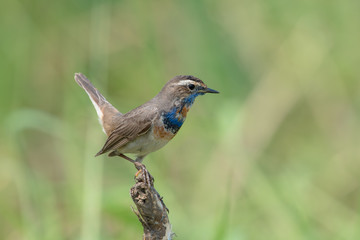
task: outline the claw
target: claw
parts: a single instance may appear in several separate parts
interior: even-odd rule
[[[136,179],[138,176],[138,175],[143,171],[141,169],[137,171],[135,175]]]
[[[148,186],[150,188],[153,182],[153,178],[148,171],[145,166],[145,165],[139,162],[134,162],[135,168],[139,170],[138,171],[135,175],[136,179],[140,174],[141,173],[143,174],[144,184],[145,182]]]

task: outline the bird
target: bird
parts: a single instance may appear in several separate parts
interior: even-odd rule
[[[143,159],[150,153],[158,150],[163,147],[176,135],[186,119],[189,110],[197,97],[209,93],[220,93],[210,88],[200,79],[191,75],[182,75],[176,76],[167,82],[161,90],[155,97],[143,104],[124,114],[119,111],[110,103],[105,98],[93,85],[87,77],[81,73],[75,73],[74,79],[86,92],[95,108],[102,128],[108,138],[102,148],[95,156],[98,156],[107,153],[109,157],[118,156],[123,158],[133,163],[138,163],[142,164]],[[124,154],[134,154],[137,158],[134,160]]]

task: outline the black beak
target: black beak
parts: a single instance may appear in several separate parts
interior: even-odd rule
[[[206,88],[202,91],[205,93],[219,93],[219,92],[210,88]]]

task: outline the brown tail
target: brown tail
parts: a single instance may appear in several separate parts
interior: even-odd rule
[[[100,93],[92,84],[86,77],[86,76],[81,73],[75,73],[75,81],[85,90],[93,104],[95,108],[101,124],[105,133],[109,135],[114,127],[112,123],[113,121],[113,116],[117,115],[121,113],[106,100],[104,96],[100,94]]]

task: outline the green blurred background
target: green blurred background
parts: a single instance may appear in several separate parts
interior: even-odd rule
[[[178,136],[163,149],[147,157],[145,163],[154,177],[157,190],[163,195],[170,212],[170,219],[178,239],[245,239],[337,239],[360,239],[360,84],[359,77],[360,50],[360,2],[327,0],[317,1],[248,0],[118,1],[77,1],[14,0],[0,2],[0,239],[53,240],[141,239],[142,228],[130,208],[133,204],[129,195],[135,170],[129,163],[118,158],[93,157],[105,140],[92,105],[85,93],[73,80],[74,72],[81,72],[88,76],[98,88],[120,111],[125,112],[152,98],[171,77],[180,74],[191,74],[203,79],[210,87],[220,91],[221,95],[208,95],[198,98]]]

